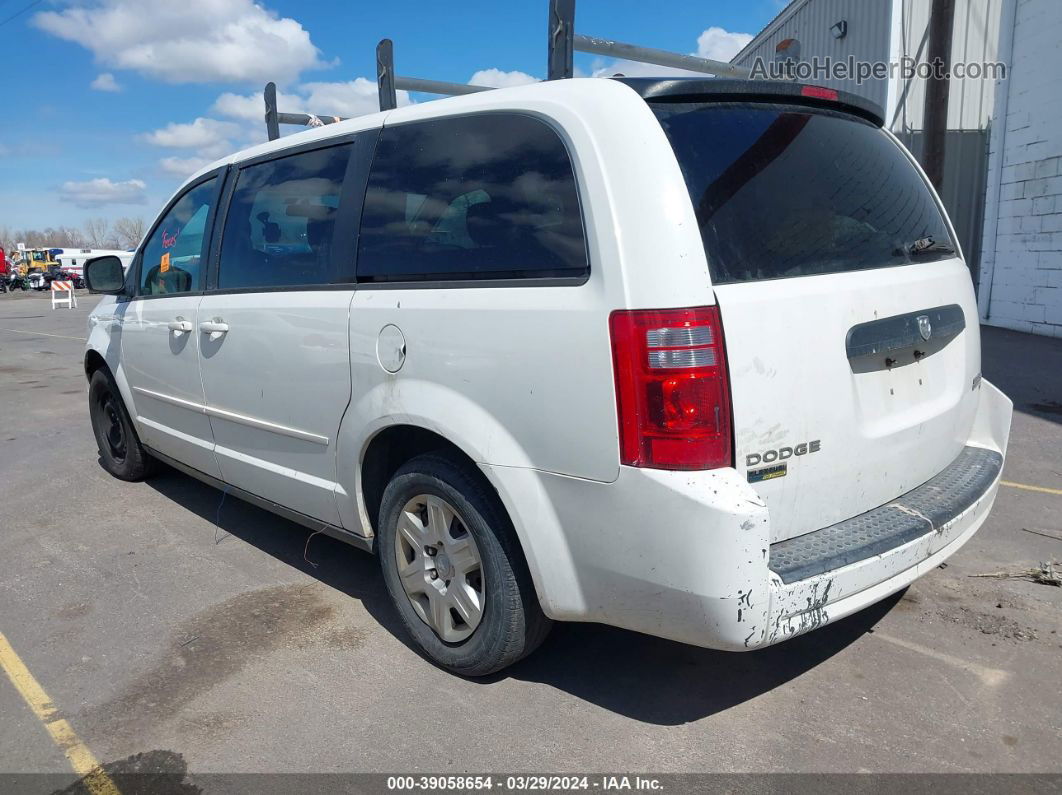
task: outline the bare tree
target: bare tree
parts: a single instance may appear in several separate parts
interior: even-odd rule
[[[112,235],[109,222],[105,218],[97,217],[95,218],[89,218],[84,221],[83,226],[85,241],[90,248],[112,248]]]
[[[146,231],[146,225],[144,219],[140,217],[120,217],[114,223],[114,235],[120,248],[133,249],[139,244]]]
[[[62,225],[56,227],[13,229],[7,226],[0,227],[0,246],[9,252],[16,249],[19,242],[29,248],[134,248],[146,232],[146,225],[143,219],[129,217],[117,219],[112,226],[105,217],[87,218],[82,228]]]
[[[85,243],[85,236],[83,232],[75,227],[61,226],[56,231],[57,235],[57,239],[63,241],[57,245],[66,248],[77,248],[84,247]]]

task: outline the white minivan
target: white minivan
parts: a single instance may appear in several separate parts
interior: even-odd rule
[[[93,425],[103,465],[118,478],[140,480],[159,460],[265,508],[378,554],[387,588],[410,635],[431,661],[467,676],[495,672],[534,650],[554,620],[599,622],[716,649],[753,650],[818,628],[897,592],[956,552],[983,523],[995,498],[1009,432],[1012,403],[981,376],[978,317],[971,280],[943,206],[910,154],[883,128],[879,110],[858,97],[810,86],[731,79],[564,79],[413,105],[308,131],[242,151],[199,172],[176,193],[141,244],[127,278],[113,256],[89,262],[89,288],[108,294],[92,313],[85,361]]]

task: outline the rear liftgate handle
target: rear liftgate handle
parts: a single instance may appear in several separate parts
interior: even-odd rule
[[[200,331],[209,335],[209,340],[214,341],[218,340],[229,331],[229,326],[218,317],[213,320],[200,322],[199,327]]]

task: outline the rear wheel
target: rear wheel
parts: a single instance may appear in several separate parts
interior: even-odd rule
[[[545,638],[551,623],[541,611],[528,570],[507,515],[480,476],[441,454],[429,454],[417,457],[399,469],[386,488],[381,506],[377,545],[385,582],[405,627],[417,645],[432,661],[458,674],[481,677],[504,668],[532,652]]]
[[[90,418],[104,468],[112,475],[122,480],[133,481],[141,480],[149,475],[154,469],[155,460],[146,452],[140,442],[113,378],[103,369],[97,369],[90,378],[89,395]]]

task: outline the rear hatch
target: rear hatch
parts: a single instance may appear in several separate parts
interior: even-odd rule
[[[976,306],[969,271],[956,253],[949,225],[922,175],[904,150],[865,114],[839,104],[811,107],[781,96],[738,101],[733,96],[714,101],[650,101],[675,151],[696,211],[722,318],[730,370],[736,467],[746,475],[771,510],[772,543],[803,534],[880,506],[930,479],[959,455],[970,432],[977,403],[980,359]]]

